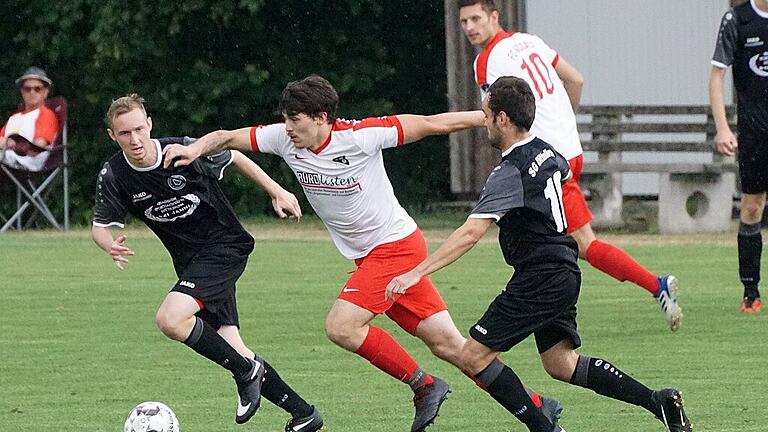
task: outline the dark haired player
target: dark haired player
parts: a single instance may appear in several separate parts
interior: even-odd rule
[[[177,158],[179,163],[189,163],[202,154],[212,154],[226,147],[280,155],[293,171],[302,186],[309,201],[328,229],[336,246],[345,257],[355,262],[357,268],[340,292],[326,319],[326,333],[335,344],[364,358],[380,370],[410,386],[414,393],[415,416],[411,428],[413,432],[424,431],[434,420],[450,389],[444,381],[423,371],[407,351],[386,331],[369,323],[379,314],[385,314],[407,332],[421,339],[436,356],[458,366],[460,353],[465,341],[453,322],[444,302],[429,278],[425,278],[407,295],[394,299],[385,299],[385,287],[391,278],[412,268],[427,256],[426,242],[415,222],[401,206],[395,196],[384,166],[382,150],[408,144],[429,135],[444,134],[482,125],[483,117],[481,111],[446,113],[428,116],[412,115],[397,115],[359,120],[342,120],[336,118],[339,99],[335,88],[321,76],[311,76],[289,83],[280,97],[279,108],[286,123],[210,133],[189,147],[173,146],[166,148],[166,164]],[[558,402],[533,393],[534,398],[554,420],[561,409]]]
[[[228,151],[200,160],[189,166],[167,169],[162,166],[162,149],[172,143],[189,144],[189,138],[150,139],[152,120],[147,116],[141,96],[133,94],[114,100],[107,114],[108,134],[121,148],[104,166],[99,175],[92,230],[93,239],[113,260],[121,271],[134,251],[125,246],[126,235],[114,239],[108,227],[122,226],[128,213],[145,223],[159,238],[170,254],[179,279],[158,309],[155,320],[161,331],[170,338],[184,343],[198,353],[231,372],[237,385],[238,401],[235,421],[239,424],[247,422],[260,406],[261,394],[293,416],[285,430],[293,432],[311,432],[321,429],[323,421],[317,409],[309,405],[284,382],[274,368],[247,347],[240,336],[235,286],[254,247],[254,241],[239,222],[218,183],[226,167],[232,164],[269,193],[277,213],[284,217],[285,211],[296,217],[302,216],[296,198],[273,181],[254,163],[239,152]]]
[[[561,427],[552,423],[533,403],[513,370],[499,361],[498,353],[507,351],[533,334],[545,369],[553,378],[592,390],[600,394],[645,408],[656,416],[673,432],[685,432],[693,430],[684,412],[682,396],[675,388],[653,391],[605,360],[578,354],[575,350],[581,345],[576,323],[576,304],[580,290],[581,276],[577,263],[577,244],[573,238],[565,234],[567,224],[562,203],[562,185],[571,175],[568,161],[547,143],[528,132],[535,114],[535,97],[526,81],[515,77],[501,77],[491,85],[483,102],[485,121],[491,145],[502,151],[502,160],[489,176],[478,203],[463,226],[456,230],[439,249],[412,270],[392,280],[386,288],[388,298],[406,295],[410,287],[426,276],[452,263],[472,248],[494,221],[499,227],[499,241],[505,261],[516,270],[503,292],[496,297],[483,316],[470,330],[470,336],[462,351],[463,371],[478,380],[496,400],[533,432],[563,431]]]

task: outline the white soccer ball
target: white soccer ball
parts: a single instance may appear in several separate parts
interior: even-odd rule
[[[127,432],[179,432],[179,423],[177,418],[173,411],[166,405],[161,402],[144,402],[136,406],[129,414],[125,422],[124,431]]]

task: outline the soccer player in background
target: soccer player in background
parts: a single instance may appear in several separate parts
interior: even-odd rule
[[[730,156],[738,151],[739,173],[742,192],[738,243],[739,275],[744,288],[740,311],[746,313],[759,313],[762,305],[758,288],[763,243],[760,229],[768,190],[768,49],[765,44],[768,40],[768,0],[753,0],[731,9],[723,16],[712,60],[712,68],[709,86],[711,107],[717,131],[716,137],[717,151]],[[723,79],[728,66],[732,66],[734,82],[738,98],[738,140],[731,130],[726,117],[723,92],[724,88]]]
[[[566,217],[563,213],[562,186],[573,175],[568,161],[545,141],[529,132],[536,108],[534,94],[525,80],[515,77],[499,77],[487,90],[483,105],[490,144],[502,152],[502,160],[489,176],[478,202],[465,223],[450,236],[440,248],[412,270],[392,280],[386,288],[387,299],[407,295],[411,288],[430,274],[456,261],[476,244],[494,222],[499,226],[499,242],[505,262],[514,268],[513,276],[482,317],[470,330],[470,336],[462,351],[463,370],[484,385],[490,395],[528,427],[531,432],[556,432],[564,430],[549,420],[532,402],[513,370],[499,361],[498,356],[533,334],[545,369],[553,378],[592,390],[599,394],[645,408],[661,420],[670,432],[685,432],[693,430],[683,410],[683,399],[676,389],[652,390],[617,368],[612,362],[579,354],[574,350],[582,344],[576,328],[576,307],[582,278],[577,262],[578,247],[574,239],[565,233]]]
[[[408,144],[430,135],[445,134],[483,125],[483,114],[479,111],[446,113],[429,116],[401,115],[353,120],[337,119],[338,93],[325,78],[314,75],[289,83],[281,95],[279,109],[286,122],[207,134],[190,146],[168,146],[165,150],[165,164],[185,165],[206,154],[214,154],[225,148],[274,154],[282,157],[295,174],[313,208],[326,225],[336,246],[345,257],[354,261],[357,267],[340,292],[326,319],[326,333],[335,344],[364,358],[380,370],[409,385],[414,393],[415,415],[411,430],[416,432],[425,430],[434,420],[450,389],[444,381],[425,372],[395,339],[382,329],[369,323],[379,314],[385,314],[407,332],[421,339],[436,356],[459,367],[460,352],[466,340],[455,326],[443,300],[429,278],[425,278],[407,295],[394,299],[385,299],[385,285],[395,276],[411,269],[428,255],[425,240],[415,222],[399,204],[385,171],[382,150]],[[558,402],[531,392],[538,405],[555,421],[561,409]]]
[[[524,79],[531,87],[536,97],[536,116],[530,131],[551,145],[569,161],[573,176],[563,187],[567,232],[576,239],[580,258],[586,260],[594,267],[620,281],[629,280],[651,293],[658,302],[672,331],[676,331],[682,324],[683,312],[677,301],[678,280],[672,275],[658,276],[648,271],[624,251],[613,245],[597,239],[591,227],[592,215],[578,182],[582,171],[583,161],[583,151],[580,143],[574,111],[578,108],[584,78],[575,68],[537,36],[524,33],[507,33],[500,27],[498,7],[495,0],[457,0],[462,28],[470,43],[482,49],[474,63],[475,78],[483,97],[489,85],[502,76],[514,76]]]
[[[133,94],[114,100],[107,113],[108,134],[122,149],[106,163],[99,174],[91,237],[110,256],[121,271],[134,252],[125,245],[126,236],[113,237],[109,227],[123,227],[126,215],[130,214],[144,222],[159,238],[171,256],[178,280],[159,307],[154,321],[167,337],[182,342],[199,354],[231,372],[237,385],[238,399],[236,423],[246,423],[257,411],[262,395],[291,415],[285,431],[310,432],[319,430],[323,424],[319,411],[311,406],[284,382],[273,367],[247,347],[240,336],[235,285],[245,268],[255,243],[252,236],[243,228],[218,183],[230,163],[271,195],[275,211],[283,218],[287,213],[298,218],[302,215],[297,199],[277,184],[252,161],[237,151],[225,151],[180,168],[164,168],[162,149],[171,143],[188,144],[189,138],[151,139],[152,125],[140,96]]]

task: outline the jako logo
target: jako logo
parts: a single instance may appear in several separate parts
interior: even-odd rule
[[[185,286],[191,289],[193,289],[195,288],[195,284],[192,282],[186,281],[184,280],[180,282],[179,283],[180,286]]]
[[[475,325],[475,328],[476,330],[484,335],[487,335],[487,330],[479,325]]]

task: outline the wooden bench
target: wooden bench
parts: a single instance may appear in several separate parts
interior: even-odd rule
[[[622,227],[622,173],[657,173],[659,177],[658,208],[658,228],[661,233],[682,233],[727,230],[730,226],[733,198],[736,188],[736,175],[737,165],[733,157],[725,157],[716,152],[714,140],[716,130],[709,106],[581,106],[578,114],[580,135],[585,152],[596,152],[597,161],[585,162],[581,183],[582,188],[589,197],[595,226]],[[658,160],[651,163],[626,162],[621,159],[624,152],[651,152],[658,155]],[[670,156],[681,152],[707,155],[705,162],[681,162],[668,160]],[[734,123],[735,107],[727,107],[729,123]]]

